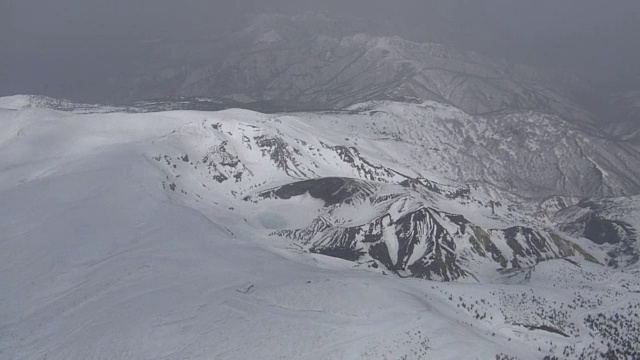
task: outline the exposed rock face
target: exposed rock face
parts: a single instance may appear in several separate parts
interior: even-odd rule
[[[553,232],[536,230],[520,226],[503,229],[485,229],[467,220],[464,216],[447,213],[428,206],[415,191],[401,187],[345,178],[320,178],[297,182],[259,193],[244,200],[258,202],[268,199],[288,200],[305,195],[324,201],[324,208],[317,217],[308,227],[300,229],[284,229],[273,232],[272,235],[290,238],[312,252],[341,258],[366,264],[371,267],[381,266],[401,276],[410,276],[449,281],[487,276],[482,267],[488,264],[494,268],[515,269],[532,266],[543,260],[577,256],[596,262],[594,258],[580,247]],[[361,215],[350,215],[346,218],[342,215],[355,213]]]
[[[544,260],[576,256],[595,262],[603,260],[614,266],[633,265],[636,252],[633,221],[609,217],[593,205],[576,205],[574,214],[570,211],[573,200],[588,196],[632,194],[638,191],[638,159],[632,148],[591,132],[593,128],[568,124],[557,117],[543,114],[513,112],[473,117],[453,107],[431,102],[420,103],[374,102],[354,106],[345,111],[317,113],[263,114],[238,109],[214,113],[171,112],[171,116],[197,116],[194,120],[157,140],[162,143],[180,139],[174,153],[157,153],[149,155],[165,175],[161,185],[182,202],[199,204],[208,197],[229,203],[228,208],[245,207],[247,224],[261,228],[266,233],[286,239],[305,251],[347,259],[359,266],[381,268],[399,275],[446,280],[468,280],[492,278],[498,269],[509,270],[531,267]],[[562,197],[543,206],[546,218],[540,214],[539,202],[556,193]],[[597,246],[585,248],[578,237],[593,239]],[[552,230],[553,223],[548,221],[559,210],[568,215],[553,218],[560,231]],[[611,237],[627,232],[629,237]],[[595,212],[585,217],[584,209]]]
[[[640,228],[640,202],[638,196],[624,198],[588,199],[580,202],[573,206],[568,207],[557,212],[554,217],[560,230],[575,236],[581,236],[607,248],[607,263],[612,266],[621,267],[637,264],[640,259],[640,248],[637,233]]]

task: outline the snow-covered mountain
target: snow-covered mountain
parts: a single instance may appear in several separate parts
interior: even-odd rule
[[[281,229],[277,222],[265,222],[276,229],[271,235],[289,238],[303,250],[357,262],[361,266],[386,269],[404,277],[408,276],[447,281],[458,280],[476,280],[494,277],[496,269],[517,269],[533,266],[544,260],[575,256],[593,262],[598,261],[578,245],[553,232],[517,226],[502,229],[487,229],[473,223],[460,214],[447,213],[439,209],[442,203],[460,197],[469,199],[468,193],[463,190],[443,194],[437,185],[406,181],[397,186],[387,186],[345,178],[322,178],[288,184],[259,194],[249,200],[259,203],[264,199],[275,200],[297,201],[306,207],[306,201],[325,203],[317,216],[307,227],[300,229]],[[401,189],[404,185],[412,190]]]
[[[589,120],[589,116],[568,95],[553,87],[532,69],[511,66],[504,62],[493,60],[472,52],[464,52],[440,45],[414,43],[400,38],[357,34],[347,26],[317,14],[307,14],[300,16],[263,15],[241,32],[221,42],[184,44],[166,44],[155,58],[161,59],[174,58],[180,65],[158,63],[138,82],[139,97],[149,98],[148,89],[158,89],[156,96],[198,96],[229,97],[250,102],[265,102],[274,101],[306,108],[340,108],[365,101],[390,99],[395,100],[418,99],[449,103],[471,114],[489,113],[509,109],[525,109],[558,113],[572,119]]]
[[[621,266],[638,265],[640,258],[640,249],[637,245],[637,232],[640,227],[640,198],[636,196],[628,197],[596,199],[585,199],[574,205],[565,208],[557,212],[554,216],[559,228],[576,236],[582,236],[591,240],[596,243],[611,248],[607,253],[609,265],[617,267]]]
[[[249,358],[462,358],[501,359],[578,358],[638,358],[640,311],[636,230],[639,158],[632,145],[617,142],[586,125],[571,124],[556,116],[529,111],[472,116],[450,105],[427,101],[415,103],[367,102],[342,111],[264,114],[246,110],[146,112],[156,105],[163,109],[181,105],[147,104],[138,109],[80,105],[48,99],[19,96],[0,100],[0,358]]]
[[[608,131],[622,139],[636,144],[640,144],[640,92],[631,92],[615,94],[608,97],[606,107],[611,121]]]
[[[490,58],[474,52],[459,50],[439,44],[411,42],[396,36],[370,35],[366,26],[345,20],[337,20],[318,13],[308,13],[303,15],[261,15],[254,18],[243,30],[221,38],[185,41],[171,40],[147,42],[140,45],[148,55],[134,74],[120,80],[128,84],[112,98],[120,102],[180,96],[221,98],[248,104],[261,110],[336,109],[372,100],[419,101],[430,100],[452,105],[470,114],[478,115],[508,110],[529,110],[557,115],[570,120],[591,123],[597,121],[581,104],[577,89],[582,90],[585,85],[567,72],[541,70]]]

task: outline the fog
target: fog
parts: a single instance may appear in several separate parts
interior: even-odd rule
[[[333,16],[364,19],[374,29],[381,33],[400,36],[419,42],[437,42],[461,48],[479,51],[489,56],[542,67],[566,68],[576,70],[616,91],[637,90],[640,59],[640,2],[636,0],[603,1],[599,0],[442,0],[438,1],[410,0],[399,1],[373,0],[312,1],[308,0],[242,0],[238,1],[172,0],[4,0],[0,4],[0,43],[2,47],[0,61],[0,95],[30,92],[64,97],[64,88],[89,79],[89,73],[104,72],[126,73],[138,55],[136,41],[141,39],[221,36],[240,27],[250,16],[261,13],[278,13],[293,14],[309,11],[321,11]],[[96,99],[101,91],[96,89]]]

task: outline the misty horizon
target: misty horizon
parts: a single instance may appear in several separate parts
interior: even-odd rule
[[[598,1],[545,1],[532,4],[502,0],[472,1],[427,1],[407,0],[392,4],[382,0],[366,2],[356,0],[319,2],[278,0],[264,1],[246,0],[229,3],[194,0],[178,4],[172,1],[80,1],[66,0],[54,3],[39,0],[5,1],[0,41],[5,51],[0,60],[0,96],[19,94],[42,95],[82,102],[109,104],[125,104],[141,100],[193,95],[216,98],[237,97],[235,92],[261,102],[266,99],[280,103],[274,109],[320,109],[334,107],[321,103],[294,103],[290,96],[261,94],[263,90],[230,88],[225,76],[210,79],[202,89],[184,91],[179,83],[199,72],[210,73],[231,60],[222,53],[252,53],[255,45],[243,38],[242,32],[265,14],[277,15],[284,19],[309,15],[308,20],[297,20],[298,30],[280,28],[277,21],[269,26],[277,31],[308,32],[306,41],[286,46],[302,47],[321,33],[337,39],[359,33],[375,36],[398,36],[413,42],[442,44],[448,48],[476,52],[486,58],[502,62],[503,71],[509,72],[521,65],[530,66],[541,84],[556,88],[605,123],[628,118],[627,111],[615,109],[620,99],[640,91],[640,47],[635,39],[640,32],[640,22],[634,21],[640,13],[640,2],[626,1],[610,6]],[[326,17],[329,25],[304,23]],[[300,53],[294,62],[311,60]],[[167,73],[175,73],[172,79],[161,80]],[[208,63],[206,70],[198,68]]]

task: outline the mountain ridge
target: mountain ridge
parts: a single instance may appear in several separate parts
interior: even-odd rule
[[[124,111],[18,97],[0,102],[16,109],[0,109],[0,304],[0,356],[11,358],[179,357],[188,359],[223,358],[467,358],[471,357],[532,359],[559,355],[571,359],[637,358],[640,315],[638,264],[624,254],[627,248],[639,249],[635,239],[603,244],[583,225],[585,212],[594,212],[600,223],[626,222],[636,229],[634,196],[582,200],[571,196],[533,199],[520,197],[492,185],[448,180],[438,162],[455,164],[454,158],[413,146],[431,138],[438,147],[466,148],[465,131],[452,120],[472,124],[477,120],[452,107],[429,102],[418,104],[388,102],[363,104],[348,111],[264,114],[238,108],[220,111]],[[592,139],[592,152],[609,153]],[[270,346],[275,342],[296,346]],[[567,123],[556,119],[550,125]]]

